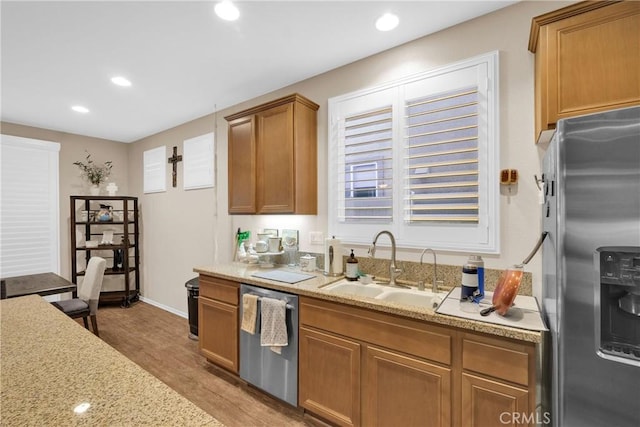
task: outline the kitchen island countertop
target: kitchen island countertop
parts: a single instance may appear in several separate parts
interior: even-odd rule
[[[0,301],[1,326],[0,331],[1,353],[0,390],[0,423],[4,426],[54,425],[77,426],[100,425],[199,426],[222,426],[222,424],[64,314],[41,297],[34,295]],[[90,405],[86,413],[74,414],[74,407],[85,402]]]
[[[314,273],[316,277],[293,284],[255,277],[252,275],[264,270],[258,266],[244,263],[236,262],[225,264],[218,264],[211,266],[197,266],[193,271],[201,274],[286,292],[362,307],[388,313],[468,330],[530,342],[537,343],[542,342],[542,332],[517,328],[488,323],[437,313],[432,308],[425,308],[383,301],[354,295],[340,294],[324,290],[325,286],[344,278],[342,277],[327,277],[318,272]],[[283,266],[279,268],[286,271],[301,272],[297,269]]]

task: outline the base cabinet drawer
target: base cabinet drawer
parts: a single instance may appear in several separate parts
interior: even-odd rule
[[[236,374],[239,372],[238,344],[238,307],[225,303],[213,300],[199,296],[199,345],[201,354],[205,356],[210,361]]]
[[[463,372],[462,377],[462,396],[461,403],[463,427],[472,427],[526,425],[532,424],[534,414],[529,404],[530,396],[528,389],[514,386],[494,380],[484,378]]]
[[[361,345],[354,341],[304,327],[300,327],[299,342],[299,405],[317,415],[339,426],[360,426],[360,405]]]
[[[236,282],[204,275],[199,275],[199,295],[206,298],[230,304],[236,306],[239,304],[239,284]]]
[[[517,345],[503,341],[493,340],[483,337],[479,337],[466,334],[462,340],[463,348],[463,353],[462,366],[465,371],[472,371],[494,377],[498,379],[518,384],[526,387],[531,383],[529,362],[533,359],[531,354],[534,350],[534,346]]]
[[[391,351],[370,346],[366,348],[363,391],[363,425],[372,427],[401,426],[406,427],[417,426],[450,426],[452,393],[451,384],[451,369],[429,363],[423,360]]]

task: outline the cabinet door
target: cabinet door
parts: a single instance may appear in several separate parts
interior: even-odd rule
[[[451,370],[419,359],[382,349],[367,347],[366,352],[366,360],[364,381],[363,425],[370,426],[447,426],[451,425]]]
[[[520,425],[528,425],[536,421],[529,407],[529,393],[527,389],[465,373],[462,373],[462,381],[461,418],[463,427],[468,426],[480,427],[489,426]]]
[[[229,204],[228,209],[229,213],[240,213],[251,214],[256,212],[256,193],[255,136],[254,115],[237,119],[229,123],[228,164],[228,196]]]
[[[341,426],[360,426],[360,345],[356,342],[300,326],[299,357],[299,405],[313,413],[331,422]]]
[[[536,72],[541,72],[542,76],[536,76],[536,92],[541,89],[540,100],[540,124],[536,123],[537,130],[553,129],[557,120],[564,118],[634,105],[640,103],[640,15],[640,2],[621,2],[557,21],[541,27],[539,48],[536,67]]]
[[[257,133],[258,137],[257,142],[257,213],[293,213],[295,209],[294,155],[293,138],[293,103],[289,103],[257,113],[256,117]]]
[[[201,353],[212,362],[237,374],[239,369],[238,356],[238,307],[199,296],[199,344]]]

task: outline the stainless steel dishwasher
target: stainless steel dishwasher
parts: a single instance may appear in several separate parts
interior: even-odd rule
[[[258,296],[257,313],[258,326],[254,335],[250,334],[240,329],[240,377],[249,383],[276,397],[297,407],[298,359],[298,297],[295,295],[244,284],[241,284],[241,302],[244,294],[249,293]],[[283,300],[287,302],[286,315],[286,320],[288,339],[288,345],[281,348],[281,354],[277,354],[268,347],[261,346],[260,339],[260,330],[261,304],[259,299],[264,297]],[[245,311],[241,303],[240,319]]]

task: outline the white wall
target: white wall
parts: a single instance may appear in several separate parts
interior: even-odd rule
[[[540,232],[540,218],[537,191],[533,176],[539,174],[541,150],[534,142],[533,56],[527,49],[531,18],[574,2],[523,2],[509,7],[279,90],[144,139],[129,146],[129,188],[140,197],[142,213],[142,258],[143,294],[146,298],[183,312],[187,312],[184,282],[193,276],[192,267],[231,261],[234,234],[238,227],[254,232],[263,228],[298,228],[301,232],[301,251],[321,252],[323,247],[311,245],[308,240],[309,231],[327,231],[327,100],[332,97],[418,72],[431,69],[494,50],[500,50],[500,102],[501,168],[512,168],[520,171],[520,181],[514,194],[501,196],[501,255],[484,257],[486,267],[500,269],[522,261],[536,242]],[[318,113],[318,195],[318,216],[228,216],[227,211],[227,127],[224,116],[294,92],[304,95],[320,105]],[[182,191],[181,167],[179,163],[178,189],[169,187],[166,193],[142,195],[142,152],[165,144],[169,150],[175,145],[182,154],[182,140],[213,131],[216,136],[216,189]],[[533,293],[539,297],[541,286],[541,263],[539,255],[525,268],[533,274]],[[445,264],[460,265],[468,258],[466,253],[440,253],[437,260]],[[397,256],[401,260],[417,260],[420,252],[400,249]],[[365,254],[365,248],[354,246],[359,256]]]

